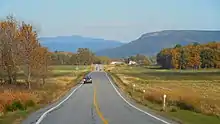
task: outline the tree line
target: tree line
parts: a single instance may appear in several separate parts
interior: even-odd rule
[[[167,48],[160,51],[157,55],[157,63],[162,66],[162,68],[172,69],[170,68],[178,69],[190,69],[209,68],[220,68],[220,43],[218,42],[210,42],[206,44],[202,44],[196,43],[185,46],[177,45],[173,48]]]
[[[100,64],[109,64],[111,60],[111,59],[105,56],[96,56],[92,51],[87,48],[78,48],[77,52],[75,53],[70,52],[56,51],[55,52],[51,54],[51,60],[52,60],[51,64],[54,65],[83,65]]]
[[[9,16],[5,19],[0,21],[0,74],[1,82],[6,82],[10,84],[15,84],[17,80],[17,77],[18,73],[23,73],[25,77],[25,79],[28,85],[29,89],[31,88],[31,80],[32,76],[38,76],[44,79],[48,70],[49,53],[47,49],[47,48],[42,47],[39,42],[37,37],[38,37],[37,33],[33,26],[24,22],[18,22],[14,17],[10,16]]]

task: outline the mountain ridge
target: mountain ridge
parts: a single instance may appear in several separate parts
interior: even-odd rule
[[[107,40],[100,38],[93,38],[76,35],[71,35],[73,36],[63,36],[45,37],[40,37],[39,40],[41,45],[48,48],[50,51],[54,51],[58,50],[59,51],[63,51],[76,52],[78,48],[88,48],[94,52],[98,51],[103,49],[114,48],[123,44],[122,42],[113,40]]]
[[[150,56],[155,55],[163,48],[165,48],[174,47],[176,44],[187,45],[194,42],[203,43],[205,43],[213,41],[220,41],[220,31],[216,31],[210,30],[212,31],[206,30],[161,30],[163,31],[159,31],[142,34],[140,37],[135,40],[123,45],[113,48],[102,50],[95,53],[98,55],[103,56],[107,56],[113,58],[118,58],[125,57],[137,54],[142,54]]]

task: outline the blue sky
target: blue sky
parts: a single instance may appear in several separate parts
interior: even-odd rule
[[[113,40],[119,40],[125,42],[133,40],[137,38],[144,33],[148,32],[164,30],[165,29],[189,29],[212,30],[220,30],[220,0],[0,0],[0,18],[3,18],[7,15],[14,14],[18,20],[23,20],[34,25],[39,31],[41,36],[53,36],[74,35],[78,35],[108,39]]]

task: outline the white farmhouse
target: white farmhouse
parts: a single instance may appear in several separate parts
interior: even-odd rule
[[[138,64],[134,61],[129,61],[129,65],[135,65]]]
[[[119,64],[123,64],[123,62],[117,61],[112,61],[110,64],[114,65]]]

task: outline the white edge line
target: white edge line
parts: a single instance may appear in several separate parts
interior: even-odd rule
[[[105,71],[106,76],[115,90],[117,93],[127,104],[141,112],[149,116],[154,118],[155,119],[160,121],[166,124],[172,124],[168,122],[153,115],[145,111],[140,109],[141,108],[138,108],[127,101],[120,93],[116,88],[115,85],[114,85],[109,77]]]
[[[65,99],[55,106],[51,108],[42,114],[35,124],[40,124],[44,118],[45,118],[48,113],[52,111],[58,107],[71,97],[71,95],[73,95],[83,84],[84,83],[81,84],[72,91]],[[89,75],[92,73],[88,74]]]

